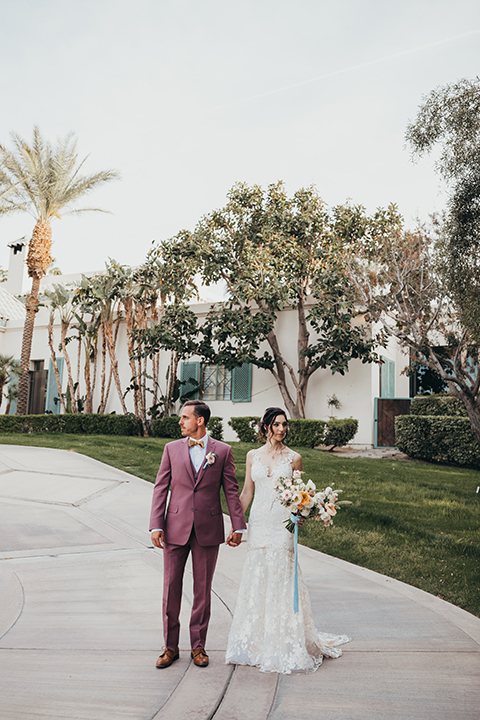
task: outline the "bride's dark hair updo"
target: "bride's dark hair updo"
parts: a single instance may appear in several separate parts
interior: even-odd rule
[[[287,415],[284,409],[277,407],[270,407],[266,409],[262,418],[260,421],[258,431],[259,436],[262,441],[266,441],[268,438],[268,430],[271,430],[276,418],[280,415],[283,415],[287,420]],[[287,426],[287,434],[284,436],[286,437],[288,433],[288,424]]]

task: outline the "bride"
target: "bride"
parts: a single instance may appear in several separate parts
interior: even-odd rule
[[[299,568],[298,574],[299,596],[299,612],[295,613],[293,607],[294,581],[294,559],[293,536],[284,526],[290,514],[279,502],[274,488],[277,477],[291,477],[294,470],[302,470],[302,459],[299,454],[290,450],[284,443],[288,430],[285,410],[273,407],[266,410],[260,423],[259,434],[266,441],[263,447],[247,454],[245,483],[240,498],[244,513],[250,503],[255,489],[255,497],[249,518],[247,555],[241,580],[235,612],[229,636],[226,654],[226,663],[256,666],[262,671],[289,674],[296,671],[314,672],[322,662],[323,657],[338,657],[342,654],[338,646],[349,641],[347,636],[337,636],[317,632],[314,623],[308,593]]]

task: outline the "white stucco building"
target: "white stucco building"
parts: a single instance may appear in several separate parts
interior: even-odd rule
[[[309,382],[306,413],[309,418],[326,420],[332,414],[326,400],[335,394],[342,406],[334,413],[336,417],[353,417],[359,420],[359,430],[353,444],[364,447],[386,444],[377,433],[379,411],[378,400],[409,398],[409,378],[402,373],[409,360],[393,342],[386,348],[379,351],[384,361],[382,365],[364,364],[358,360],[351,361],[348,373],[343,376],[319,369],[314,373]],[[267,406],[283,406],[282,396],[271,373],[266,370],[248,366],[230,373],[220,367],[203,365],[198,358],[193,357],[180,366],[180,379],[196,378],[202,384],[204,400],[210,405],[213,414],[224,418],[224,435],[226,440],[236,440],[236,435],[226,423],[231,416],[261,415]],[[25,311],[22,302],[14,296],[22,294],[24,250],[18,251],[18,244],[12,243],[8,283],[0,284],[0,353],[19,359]],[[49,311],[44,307],[39,309],[36,319],[31,356],[30,391],[29,413],[59,412],[59,405],[54,400],[58,392],[52,368],[47,331]],[[297,317],[295,311],[285,310],[280,313],[276,329],[281,347],[291,349],[287,360],[296,367]],[[117,347],[119,370],[123,389],[130,383],[131,370],[128,364],[125,321],[120,326]],[[122,412],[117,392],[112,385],[106,412]],[[78,276],[49,276],[43,279],[42,287],[55,283],[65,284],[79,278]],[[208,312],[210,303],[204,302],[192,305],[192,309],[200,317]],[[160,379],[164,379],[170,357],[166,351],[161,356]],[[64,392],[68,384],[60,351],[58,361]],[[69,345],[73,365],[76,369],[77,342]],[[60,328],[55,326],[55,348],[60,343]],[[131,395],[127,395],[125,401],[129,410],[134,410]],[[94,410],[99,406],[99,388],[97,382]],[[23,293],[30,287],[24,284]],[[84,380],[80,376],[80,389]],[[13,403],[11,413],[16,411]]]

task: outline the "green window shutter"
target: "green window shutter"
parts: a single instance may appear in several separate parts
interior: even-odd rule
[[[200,362],[182,362],[180,370],[180,380],[186,383],[180,387],[180,395],[181,399],[198,399],[199,394],[198,385],[200,377]]]
[[[53,366],[52,360],[50,357],[47,381],[46,401],[45,408],[45,412],[50,412],[54,414],[60,414],[60,404],[58,396],[58,389]],[[64,359],[63,357],[56,357],[56,360],[59,372],[60,380],[62,384]],[[58,402],[54,402],[56,398]]]
[[[245,363],[240,366],[233,369],[232,374],[232,379],[231,400],[234,402],[251,402],[252,366],[250,363]]]
[[[387,358],[382,357],[383,364],[380,367],[380,398],[395,398],[395,362]]]

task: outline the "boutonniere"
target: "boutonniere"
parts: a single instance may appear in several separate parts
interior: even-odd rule
[[[210,453],[207,453],[205,459],[205,463],[203,467],[203,469],[207,468],[207,466],[212,465],[214,464],[216,459],[218,455],[212,452],[208,452]]]

